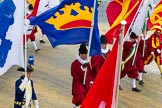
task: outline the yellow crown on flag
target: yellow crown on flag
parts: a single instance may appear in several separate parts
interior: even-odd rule
[[[89,7],[85,6],[84,5],[84,10],[80,9],[81,4],[79,3],[74,3],[76,4],[65,5],[65,7],[60,10],[64,12],[65,13],[61,14],[58,12],[57,12],[53,15],[57,17],[53,18],[55,17],[50,17],[49,19],[45,21],[46,23],[54,25],[57,30],[61,30],[61,26],[65,25],[66,24],[74,21],[81,20],[91,21],[92,19],[92,14],[94,11],[94,9],[93,8],[89,9]],[[71,16],[71,11],[76,11],[78,14],[74,16],[72,14]],[[78,28],[78,26],[76,27],[72,27],[74,28]],[[90,9],[91,11],[91,12],[89,11]],[[90,28],[89,26],[88,28]],[[67,29],[69,29],[68,27]]]

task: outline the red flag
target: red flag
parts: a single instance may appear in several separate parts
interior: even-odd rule
[[[152,29],[154,25],[162,26],[162,18],[161,20],[162,16],[162,0],[158,3],[158,4],[154,9],[151,15],[150,16],[150,17],[147,21],[147,25],[149,30],[153,30]]]
[[[115,72],[117,56],[117,51],[118,47],[117,40],[116,42],[112,50],[112,51],[104,63],[95,80],[92,86],[84,100],[81,106],[81,108],[111,108],[112,102],[113,93],[114,83]]]
[[[108,5],[107,10],[106,8],[107,18],[110,25],[110,27],[109,31],[105,34],[108,42],[110,44],[114,43],[113,42],[113,38],[117,38],[119,36],[120,30],[120,22],[123,20],[125,20],[127,23],[125,27],[125,34],[126,34],[130,26],[134,20],[137,15],[138,10],[139,12],[139,7],[140,7],[143,1],[144,0],[115,0],[111,2]]]

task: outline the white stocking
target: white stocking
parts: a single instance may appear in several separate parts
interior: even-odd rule
[[[78,107],[74,104],[73,103],[72,108],[76,108]]]
[[[132,88],[136,88],[136,79],[132,79]]]
[[[36,51],[38,48],[35,41],[32,41],[32,42]]]
[[[139,73],[139,81],[143,80],[142,79],[142,74],[144,73]]]

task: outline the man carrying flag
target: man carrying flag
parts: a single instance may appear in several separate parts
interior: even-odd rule
[[[27,40],[30,39],[34,46],[35,52],[39,51],[40,49],[37,47],[35,39],[35,34],[37,31],[37,27],[35,26],[30,25],[30,23],[29,19],[33,11],[33,5],[31,4],[29,4],[27,12],[26,26],[27,28],[26,35],[27,37],[26,38]],[[25,43],[25,39],[24,40],[24,45]],[[25,34],[24,37],[25,38]]]
[[[71,108],[77,108],[77,106],[81,105],[85,97],[88,92],[88,91],[90,88],[91,77],[90,72],[91,71],[87,70],[88,64],[87,54],[88,50],[87,51],[86,45],[82,44],[81,43],[79,50],[79,55],[76,56],[76,60],[73,61],[71,65],[71,76],[73,77],[72,86],[72,90],[73,100],[72,98],[73,107]],[[86,79],[85,84],[83,84],[85,71],[87,71],[86,74]]]
[[[138,54],[136,55],[135,53],[137,52],[134,50],[137,50],[137,44],[139,43],[139,39],[138,41],[139,37],[133,32],[131,32],[130,37],[130,41],[125,41],[123,47],[124,45],[122,60],[123,60],[122,63],[123,61],[122,65],[121,78],[123,78],[126,74],[130,79],[131,77],[132,85],[132,91],[138,92],[142,91],[141,90],[137,88],[136,84],[136,80],[138,77],[138,70],[137,66]]]
[[[29,19],[32,17],[36,16],[38,11],[38,8],[40,0],[35,0],[33,3],[35,4],[30,4],[32,3],[28,4],[27,8],[28,7],[26,18],[26,22],[25,26],[26,26],[24,37],[24,45],[29,38],[30,38],[30,39],[34,46],[35,52],[39,51],[40,49],[37,47],[35,39],[35,33],[37,32],[37,28],[34,24],[34,26],[31,25]],[[25,38],[25,33],[26,35],[26,41]]]

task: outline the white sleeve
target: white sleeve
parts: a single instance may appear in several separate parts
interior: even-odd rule
[[[25,20],[24,31],[24,35],[26,33],[27,34],[31,34],[33,28],[32,24],[31,26],[30,23],[29,19],[27,19]]]

